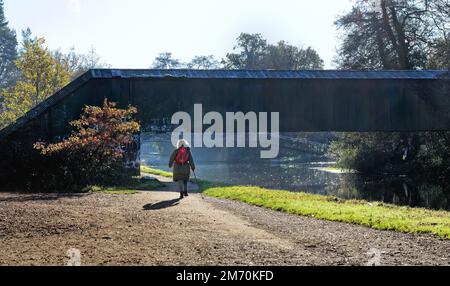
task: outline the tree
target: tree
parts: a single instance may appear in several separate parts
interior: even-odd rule
[[[45,45],[45,40],[42,38],[32,38],[29,29],[23,33],[23,42],[19,57],[15,62],[19,75],[19,77],[14,87],[9,90],[4,89],[2,92],[3,101],[3,112],[0,116],[0,128],[10,124],[47,98],[52,95],[70,82],[70,73],[59,63],[53,58],[51,53]]]
[[[437,33],[442,36],[434,42],[431,47],[433,51],[430,59],[429,68],[447,68],[448,71],[450,71],[450,0],[435,0],[429,3],[429,8],[431,17]]]
[[[16,33],[8,27],[8,23],[6,20],[4,13],[4,5],[3,0],[0,0],[0,90],[8,87],[12,85],[14,81],[15,77],[15,69],[14,62],[17,57],[17,44]]]
[[[261,34],[250,34],[242,33],[237,40],[237,44],[233,50],[241,52],[227,54],[226,58],[223,62],[224,66],[229,69],[273,69],[298,70],[323,69],[323,61],[315,50],[309,47],[305,49],[296,47],[291,45],[285,41],[281,41],[275,45],[268,44]]]
[[[180,68],[182,65],[181,61],[173,58],[172,53],[168,52],[165,52],[160,54],[156,57],[152,67],[155,69],[171,69]]]
[[[355,0],[355,4],[352,10],[339,18],[336,22],[337,27],[343,31],[343,41],[336,61],[341,69],[384,69],[399,70],[422,69],[427,68],[431,59],[438,54],[443,42],[448,46],[448,35],[450,21],[449,0],[379,0],[375,1]]]
[[[268,69],[291,70],[314,70],[323,69],[324,65],[324,62],[316,51],[310,47],[306,48],[307,49],[298,48],[287,43],[287,42],[282,41],[275,45],[269,45],[267,49],[267,54],[264,58],[263,63],[264,68]]]
[[[93,47],[85,54],[78,54],[75,50],[75,48],[71,48],[69,52],[66,55],[59,50],[52,52],[52,54],[56,61],[70,74],[72,79],[76,78],[87,71],[91,69],[102,68],[109,68],[110,66],[106,63],[102,61],[100,56],[99,56],[96,51]]]
[[[108,68],[111,66],[110,65],[103,61],[96,51],[95,47],[91,47],[91,48],[86,54],[82,54],[81,56],[83,65],[82,66],[85,71],[90,70],[88,69],[104,68]]]
[[[116,103],[109,102],[106,98],[102,107],[90,106],[86,106],[80,119],[72,122],[71,125],[76,128],[72,135],[68,138],[59,143],[53,144],[49,144],[37,142],[34,147],[43,155],[57,161],[58,170],[55,176],[65,184],[71,183],[76,185],[101,184],[106,184],[111,183],[122,177],[123,172],[125,150],[126,146],[133,142],[132,136],[140,131],[140,125],[133,118],[137,112],[137,108],[131,107],[124,109],[116,108]]]
[[[253,34],[241,33],[237,40],[237,44],[234,48],[234,51],[240,50],[240,53],[233,53],[227,54],[226,59],[223,63],[227,69],[259,69],[263,68],[261,63],[262,63],[266,53],[267,47],[267,41],[263,38],[261,34]]]
[[[220,65],[219,66],[219,62],[215,59],[213,55],[209,55],[211,56],[195,56],[190,63],[186,64],[189,69],[207,69],[205,70],[214,69],[218,69]]]
[[[374,1],[356,0],[352,10],[338,19],[335,24],[343,31],[343,41],[338,53],[337,62],[340,69],[355,69],[378,70],[382,69],[399,70],[422,69],[429,68],[444,69],[449,67],[450,49],[449,41],[450,19],[450,2],[446,0],[380,0]],[[447,131],[438,133],[426,132],[424,133],[365,133],[339,134],[338,139],[331,146],[330,153],[342,166],[356,169],[363,172],[397,172],[421,174],[427,173],[450,175],[450,163],[447,159],[450,155],[450,149],[442,147],[442,142],[449,142],[450,135]]]
[[[433,52],[431,56],[430,54],[429,60],[427,64],[427,69],[440,69],[447,68],[447,70],[450,70],[450,32],[449,33],[449,34],[446,38],[436,42],[433,47]]]

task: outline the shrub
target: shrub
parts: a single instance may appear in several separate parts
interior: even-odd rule
[[[425,175],[450,177],[450,162],[449,158],[450,150],[450,132],[443,132],[381,133],[344,133],[338,134],[337,140],[332,143],[329,149],[329,156],[337,161],[340,167],[358,170],[363,173],[394,173],[427,176]]]
[[[63,182],[65,186],[66,184],[82,186],[100,184],[112,184],[123,179],[124,173],[124,163],[125,147],[133,142],[132,135],[140,131],[140,125],[132,118],[137,112],[137,108],[131,107],[124,109],[116,108],[116,103],[109,102],[105,99],[103,107],[86,106],[80,119],[69,123],[76,129],[69,138],[55,144],[49,144],[41,142],[37,142],[33,147],[37,150],[51,162],[54,167],[50,172],[51,176],[55,179],[49,179],[49,184],[56,188],[60,187],[57,182]]]

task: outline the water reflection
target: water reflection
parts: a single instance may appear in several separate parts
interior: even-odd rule
[[[370,201],[378,201],[414,207],[423,207],[433,209],[438,209],[450,210],[450,190],[444,182],[430,181],[422,179],[414,179],[406,177],[393,176],[373,177],[365,176],[354,174],[346,174],[338,177],[336,185],[332,187],[328,187],[328,193],[346,199],[362,199]]]
[[[307,192],[326,195],[332,195],[346,199],[362,199],[415,207],[450,210],[450,189],[445,182],[440,182],[395,176],[368,177],[357,174],[337,174],[324,171],[317,168],[333,166],[333,162],[329,162],[324,156],[315,154],[297,152],[290,149],[281,149],[279,158],[275,160],[259,160],[259,150],[253,149],[194,149],[193,153],[197,162],[197,175],[204,179],[238,185],[254,185],[268,188]],[[142,134],[141,156],[143,163],[168,171],[167,161],[173,149],[168,135],[158,134]]]

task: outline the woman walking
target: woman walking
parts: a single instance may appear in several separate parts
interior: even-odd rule
[[[178,182],[180,191],[180,200],[188,196],[188,182],[190,178],[190,170],[195,171],[195,165],[193,157],[191,152],[189,143],[183,139],[178,141],[177,145],[177,149],[172,154],[170,158],[169,164],[169,168],[173,168],[173,178],[174,182]]]

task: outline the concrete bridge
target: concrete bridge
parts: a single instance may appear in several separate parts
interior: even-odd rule
[[[146,126],[156,122],[166,122],[175,112],[184,111],[193,115],[195,104],[202,104],[205,112],[214,111],[224,114],[228,112],[280,112],[280,132],[359,131],[435,131],[450,130],[450,83],[448,71],[242,71],[216,70],[212,71],[186,70],[111,70],[90,70],[28,113],[14,124],[0,131],[0,173],[15,176],[31,171],[23,168],[31,158],[36,158],[32,145],[38,141],[54,142],[70,134],[71,128],[68,123],[78,118],[85,105],[102,105],[104,97],[116,102],[124,108],[130,104],[139,109],[138,119]],[[138,170],[139,160],[139,146],[135,145],[129,153],[128,160],[130,169]]]

